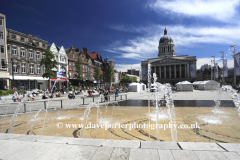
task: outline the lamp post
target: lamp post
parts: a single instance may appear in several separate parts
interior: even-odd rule
[[[223,54],[222,58],[221,56],[222,59],[220,60],[223,60],[223,66],[222,73],[223,73],[222,76],[223,76],[222,79],[223,84],[225,80],[224,75],[224,51],[221,51],[223,52],[219,52]]]
[[[215,80],[215,55],[210,57],[214,57],[214,74],[213,72],[214,78],[214,82]]]
[[[233,47],[234,49],[233,55],[234,61],[234,86],[236,86],[236,68],[235,55],[235,45],[229,47]]]

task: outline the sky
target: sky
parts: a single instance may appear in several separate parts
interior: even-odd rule
[[[204,64],[211,64],[212,56],[216,56],[216,61],[220,67],[222,67],[221,52],[224,51],[224,56],[228,61],[228,67],[233,67],[233,54],[234,48],[229,46],[235,45],[235,53],[240,52],[240,0],[140,0],[124,0],[120,1],[110,0],[49,0],[0,0],[1,8],[0,12],[6,16],[6,22],[7,28],[23,33],[28,33],[33,35],[38,38],[48,41],[49,46],[53,43],[60,47],[69,48],[73,45],[77,48],[81,49],[84,47],[88,48],[88,53],[94,51],[101,55],[104,60],[107,56],[109,60],[113,60],[115,69],[123,72],[129,69],[141,69],[141,62],[150,58],[157,58],[158,52],[159,39],[163,36],[165,27],[174,41],[176,56],[183,55],[196,56],[198,69]]]

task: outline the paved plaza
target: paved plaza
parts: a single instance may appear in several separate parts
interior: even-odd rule
[[[77,138],[69,137],[47,136],[34,135],[12,134],[0,133],[0,159],[4,160],[21,159],[79,159],[106,160],[110,159],[115,160],[127,159],[134,160],[144,159],[148,160],[165,159],[191,159],[189,160],[198,159],[231,159],[233,160],[240,159],[240,143],[220,143],[198,142],[183,142],[173,143],[175,142],[151,141],[121,140]],[[45,102],[50,104],[47,108],[61,108],[65,109],[80,108],[86,108],[88,104],[93,102],[93,98],[85,96],[77,96],[76,99],[70,100],[66,97],[56,98],[49,102]],[[217,91],[198,91],[194,90],[193,92],[182,92],[172,93],[173,100],[213,100],[217,98]],[[148,100],[148,91],[143,91],[141,92],[134,92],[122,93],[122,101],[120,97],[116,97],[116,102],[123,101],[126,95],[128,100]],[[38,111],[40,109],[44,108],[44,100],[41,100],[41,96],[39,96],[36,101],[29,102],[25,102],[26,112]],[[6,114],[10,116],[13,114],[19,102],[12,103],[8,106],[1,105],[0,110],[1,115]],[[219,100],[232,100],[230,94],[227,92],[221,94]],[[115,96],[110,94],[110,102],[115,102]],[[94,102],[97,102],[99,96],[95,93]],[[19,112],[24,115],[24,108]],[[84,106],[82,97],[84,97],[85,104]],[[103,102],[99,105],[105,106]],[[8,109],[6,113],[6,108]]]

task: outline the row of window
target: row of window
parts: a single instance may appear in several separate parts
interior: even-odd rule
[[[172,51],[172,46],[167,46],[167,48],[168,52]],[[162,47],[162,53],[165,53],[166,49],[165,51],[165,47]]]
[[[12,55],[17,55],[17,47],[12,47]],[[25,49],[21,48],[20,53],[21,56],[24,57],[25,57]],[[29,51],[29,58],[33,58],[33,51]],[[40,59],[40,52],[36,52],[36,59]],[[47,56],[43,55],[42,54],[42,58],[45,58]]]
[[[69,72],[69,78],[74,78],[74,74],[71,73],[73,72]],[[87,74],[83,74],[82,77],[84,80],[86,76],[87,79]]]
[[[3,19],[0,19],[0,25],[3,25]]]
[[[67,57],[61,56],[60,57],[60,61],[65,62],[67,61],[66,58]],[[58,56],[55,56],[54,60],[55,59],[57,62],[58,60]]]
[[[16,40],[16,35],[12,34],[11,38]],[[25,38],[23,36],[22,38],[21,36],[20,41],[25,42]],[[46,44],[45,45],[43,42],[42,47],[45,48]],[[38,46],[39,46],[39,42],[34,43]],[[29,39],[29,42],[32,43],[32,41],[33,40]]]
[[[0,53],[4,53],[4,46],[0,46]]]
[[[3,33],[4,32],[0,31],[0,39],[3,39],[4,38]]]
[[[13,64],[13,69],[14,73],[18,73],[18,64],[19,63],[15,62]],[[22,63],[21,68],[21,73],[26,73],[26,63]],[[30,74],[34,74],[34,64],[30,64]],[[41,69],[40,65],[37,65],[37,74],[41,74]],[[45,73],[45,65],[43,68],[43,73]]]

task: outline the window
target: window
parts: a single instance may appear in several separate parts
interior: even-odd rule
[[[0,31],[0,39],[3,39],[3,32]]]
[[[39,46],[39,42],[36,42],[36,45]]]
[[[45,56],[43,53],[42,58],[46,58],[46,54]]]
[[[17,55],[17,47],[12,47],[12,53],[13,55]]]
[[[21,48],[21,56],[25,57],[25,49],[23,48]]]
[[[75,54],[72,54],[72,58],[75,58]]]
[[[25,40],[25,38],[21,37],[20,41],[21,40],[23,43]]]
[[[38,51],[36,54],[36,59],[40,59],[40,53]]]
[[[61,66],[61,70],[65,70],[64,66],[62,64]]]
[[[13,34],[12,37],[12,39],[16,39],[16,35]]]
[[[4,46],[0,46],[1,53],[4,53]]]
[[[22,63],[22,73],[26,73],[26,63]]]
[[[45,69],[46,69],[44,65],[43,67],[43,73],[45,73]]]
[[[82,55],[82,61],[84,61],[84,57]]]
[[[75,63],[73,63],[73,70],[75,70]]]
[[[58,56],[56,56],[55,59],[56,60],[58,61]]]
[[[63,57],[61,57],[61,61],[65,62],[65,58]]]
[[[29,58],[33,58],[33,51],[29,51]]]
[[[40,74],[41,70],[40,69],[40,65],[37,65],[37,74]]]
[[[71,69],[71,61],[69,64],[69,69]]]
[[[83,66],[83,72],[84,70],[84,64]]]
[[[69,74],[70,78],[72,78],[72,73],[70,71]]]
[[[18,70],[17,65],[19,65],[15,62],[13,62],[13,69],[14,73],[18,73]]]
[[[30,74],[33,74],[34,72],[34,65],[32,64],[30,64]]]
[[[42,47],[45,48],[45,44],[42,44]]]
[[[3,25],[3,19],[0,19],[0,25]]]

